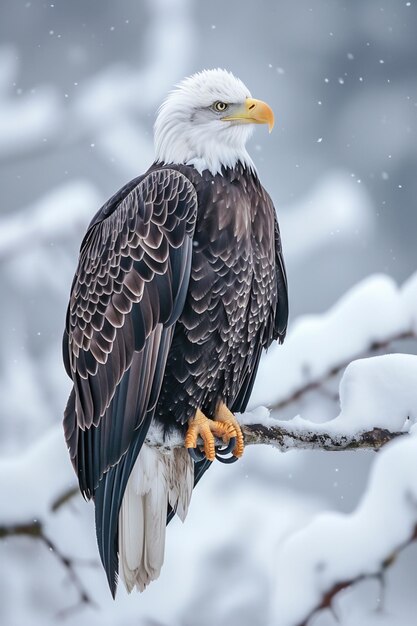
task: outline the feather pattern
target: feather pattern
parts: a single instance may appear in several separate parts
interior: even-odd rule
[[[122,578],[129,593],[135,585],[142,592],[150,581],[158,577],[163,563],[168,505],[175,510],[181,519],[185,520],[193,486],[193,471],[191,458],[184,448],[175,448],[170,454],[144,444],[133,468],[126,488],[120,511],[119,526],[120,524],[119,541],[120,569]]]
[[[233,169],[226,168],[214,177],[208,170],[200,174],[191,166],[170,166],[181,172],[193,182],[198,198],[198,210],[193,242],[193,253],[190,280],[184,307],[175,328],[155,417],[169,429],[172,423],[185,424],[198,407],[207,415],[213,417],[218,404],[221,400],[234,411],[241,411],[246,407],[256,374],[262,349],[268,347],[274,339],[283,340],[286,332],[288,313],[287,281],[281,246],[280,234],[273,203],[253,171],[238,163]]]
[[[81,247],[79,263],[72,288],[63,343],[64,360],[75,384],[64,417],[64,428],[71,458],[78,475],[81,490],[85,497],[95,499],[97,536],[102,559],[114,593],[117,568],[117,517],[127,480],[149,427],[159,394],[176,319],[180,311],[188,286],[193,235],[197,209],[195,188],[182,173],[165,168],[152,171],[135,185],[125,187],[126,195],[119,194],[94,218]]]
[[[96,526],[100,554],[114,595],[119,567],[127,588],[143,588],[159,574],[163,556],[165,523],[177,512],[182,519],[186,516],[192,484],[196,485],[210,465],[208,461],[197,462],[193,468],[174,449],[166,457],[144,444],[150,427],[159,433],[161,447],[169,448],[171,437],[183,436],[188,420],[198,407],[211,418],[221,400],[233,411],[243,411],[248,403],[263,348],[285,337],[288,314],[287,282],[278,225],[273,204],[253,169],[240,163],[214,174],[207,170],[200,173],[192,166],[154,164],[145,175],[126,185],[101,210],[93,220],[82,245],[79,264],[73,284],[64,337],[64,363],[75,384],[65,411],[64,428],[69,449],[84,496],[95,498]]]

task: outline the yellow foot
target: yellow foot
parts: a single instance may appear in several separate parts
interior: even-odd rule
[[[238,422],[233,414],[227,407],[223,402],[219,406],[216,416],[216,421],[226,425],[228,429],[228,433],[232,433],[231,437],[232,436],[236,438],[236,444],[233,450],[233,455],[239,459],[243,454],[244,448],[244,440],[242,431],[240,426]]]
[[[215,458],[223,462],[229,463],[241,457],[243,453],[244,447],[243,435],[239,424],[234,416],[224,404],[220,404],[214,420],[207,418],[198,408],[194,417],[189,420],[189,424],[185,439],[185,447],[189,450],[190,454],[195,461],[206,459],[213,462]],[[218,449],[217,455],[215,437],[221,438],[227,446],[224,450]],[[197,446],[198,436],[202,437],[203,443],[204,455]],[[226,459],[224,458],[230,450],[233,446],[233,456]]]
[[[204,451],[205,457],[210,461],[214,461],[216,453],[215,446],[215,436],[227,440],[227,435],[228,429],[226,425],[220,422],[207,418],[198,408],[195,415],[195,416],[189,420],[189,424],[185,439],[185,447],[188,449],[193,449],[197,448],[197,440],[199,436],[203,439]]]

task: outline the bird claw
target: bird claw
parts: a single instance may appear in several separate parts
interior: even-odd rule
[[[216,459],[222,463],[229,464],[233,463],[238,460],[238,457],[233,454],[229,457],[226,456],[235,449],[236,443],[236,437],[231,437],[227,446],[225,447],[216,447]]]
[[[238,423],[233,414],[229,411],[225,405],[220,405],[215,419],[208,419],[198,408],[194,417],[190,419],[185,437],[185,447],[187,448],[192,459],[197,463],[205,459],[209,461],[219,460],[220,462],[228,464],[234,462],[242,456],[244,445],[242,432]],[[216,444],[216,439],[223,439],[223,444]],[[199,437],[204,442],[201,448],[198,442]],[[227,456],[232,452],[231,457]]]
[[[231,437],[226,447],[216,447],[216,455],[225,456],[231,452],[234,448],[236,444],[236,437]]]
[[[216,446],[216,451],[215,458],[222,463],[226,464],[230,464],[236,462],[239,458],[232,454],[229,458],[227,455],[235,448],[236,442],[236,437],[231,437],[227,446],[226,447],[220,446]],[[205,453],[201,450],[199,446],[194,447],[196,448],[188,448],[188,451],[191,457],[196,463],[206,459]]]
[[[236,462],[238,459],[238,457],[233,454],[229,457],[224,457],[218,456],[216,453],[216,459],[222,463],[225,464],[230,464]]]
[[[205,452],[202,452],[198,446],[195,448],[188,448],[188,450],[189,454],[194,461],[196,463],[197,463],[207,458],[206,457],[204,453]]]

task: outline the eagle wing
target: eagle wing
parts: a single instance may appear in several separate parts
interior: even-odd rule
[[[63,343],[64,360],[67,371],[74,383],[64,416],[65,436],[83,495],[95,499],[97,536],[101,557],[113,592],[116,584],[114,577],[117,570],[117,525],[119,509],[128,478],[148,430],[159,395],[175,323],[182,311],[188,287],[192,253],[192,242],[197,210],[197,194],[189,179],[178,171],[161,168],[150,173],[116,202],[111,211],[106,206],[101,220],[96,218],[86,235],[81,248],[79,262],[72,288]]]

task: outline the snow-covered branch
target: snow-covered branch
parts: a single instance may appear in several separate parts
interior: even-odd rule
[[[401,552],[417,540],[417,523],[409,535],[401,545],[400,545],[384,558],[382,557],[378,567],[374,572],[363,571],[359,570],[357,574],[349,579],[336,582],[324,592],[316,606],[310,610],[303,621],[295,626],[309,626],[310,620],[314,617],[321,611],[328,609],[335,613],[333,603],[338,593],[346,589],[369,579],[376,579],[381,586],[383,593],[385,586],[385,578],[388,568],[392,566]],[[383,610],[383,603],[379,608]]]
[[[370,276],[351,289],[325,314],[303,316],[295,321],[283,346],[273,346],[261,362],[249,408],[259,405],[265,405],[275,410],[279,410],[299,399],[309,391],[319,388],[331,377],[343,370],[351,361],[384,349],[397,341],[417,337],[417,273],[402,286],[398,287],[390,277],[383,275]]]
[[[340,384],[340,414],[333,419],[323,423],[308,421],[299,416],[287,421],[278,420],[270,417],[268,409],[262,407],[239,416],[247,444],[269,444],[284,451],[295,448],[342,450],[358,448],[378,449],[387,442],[409,431],[417,415],[417,355],[391,354],[352,362],[346,370]],[[0,500],[9,504],[0,516],[1,528],[27,526],[34,517],[40,522],[54,511],[76,492],[74,475],[70,465],[61,427],[57,426],[19,457],[0,461]],[[37,480],[28,498],[27,480],[33,467],[37,467]]]
[[[275,617],[270,621],[281,626],[306,626],[313,615],[319,610],[330,606],[333,598],[337,592],[353,583],[369,577],[380,577],[399,551],[416,539],[417,515],[417,436],[411,436],[392,443],[379,455],[372,469],[369,485],[357,509],[350,514],[327,512],[318,516],[306,527],[293,535],[284,543],[276,556],[277,573],[272,612]],[[295,590],[302,588],[303,594],[296,594]]]
[[[263,407],[240,416],[247,444],[269,444],[284,450],[296,448],[316,448],[330,450],[361,448],[378,449],[388,441],[409,431],[417,415],[417,356],[412,355],[392,354],[352,362],[346,370],[340,384],[341,411],[337,417],[325,423],[314,423],[298,417],[285,422],[270,418],[268,410]],[[77,493],[74,477],[70,466],[61,428],[56,427],[18,459],[0,461],[0,500],[9,503],[8,508],[0,515],[0,538],[23,534],[40,540],[51,549],[68,572],[72,582],[78,591],[80,602],[90,601],[74,568],[73,559],[64,556],[59,546],[54,544],[45,531],[51,516]],[[28,493],[27,482],[33,467],[37,467],[37,479]],[[347,573],[340,580],[336,578],[326,593],[342,581],[351,580]],[[402,533],[398,540],[398,545],[404,543],[405,539]],[[392,552],[386,552],[380,559],[386,560]],[[417,440],[413,438],[414,447]]]
[[[240,420],[244,427],[246,443],[251,444],[265,443],[274,445],[284,451],[295,448],[342,450],[360,448],[378,449],[390,440],[408,431],[417,415],[417,355],[391,354],[354,361],[347,367],[341,380],[339,390],[341,411],[337,417],[327,422],[319,423],[308,421],[299,416],[287,421],[276,420],[269,416],[269,411],[264,408],[242,415]],[[255,416],[259,416],[257,424]]]
[[[353,582],[377,575],[391,562],[393,554],[413,539],[417,520],[417,507],[410,506],[417,498],[409,487],[408,476],[417,475],[413,468],[400,467],[401,477],[390,461],[397,463],[390,451],[417,446],[417,438],[401,436],[413,430],[417,415],[417,356],[406,354],[390,354],[352,361],[345,370],[339,384],[340,412],[334,419],[319,423],[298,416],[286,421],[271,417],[268,408],[260,407],[239,416],[247,444],[267,444],[284,451],[296,448],[330,450],[379,449],[392,439],[398,438],[397,447],[391,446],[381,452],[380,472],[387,478],[390,466],[392,475],[389,497],[379,488],[372,488],[383,479],[372,478],[370,488],[358,510],[350,516],[327,514],[284,543],[276,560],[279,567],[275,609],[280,616],[278,623],[290,626],[305,624],[316,611],[330,605],[335,594]],[[271,371],[263,369],[260,374],[263,391],[273,390],[272,406],[276,402],[285,381],[287,397],[292,392],[292,384],[301,380],[304,358],[318,381],[337,359],[348,359],[352,346],[344,341],[345,320],[359,314],[357,308],[379,310],[381,314],[373,326],[365,323],[361,333],[352,330],[351,337],[354,349],[415,332],[417,316],[414,311],[417,279],[413,278],[400,290],[386,277],[374,277],[354,290],[328,314],[305,325],[300,322],[290,334],[286,366],[279,363],[279,350],[267,357]],[[55,536],[52,530],[62,510],[67,510],[78,491],[59,424],[19,457],[0,460],[0,501],[8,503],[0,512],[0,539],[13,536],[25,536],[40,541],[50,550],[67,574],[76,595],[75,607],[91,601],[79,572],[80,558],[72,555],[61,535]],[[368,556],[361,559],[363,541],[369,541],[367,524],[358,529],[355,520],[365,518],[372,506],[384,516],[386,506],[396,508],[398,499],[400,503],[399,516],[389,523],[390,532],[384,534],[378,530],[380,537],[378,548],[369,561]],[[306,550],[306,558],[294,557],[296,575],[305,581],[305,601],[301,603],[285,590],[281,578],[288,575],[288,562],[293,558],[291,550]],[[351,533],[350,552],[352,558],[339,557],[333,541],[333,522],[345,538]],[[330,535],[328,539],[321,541],[309,537],[316,525]],[[401,501],[408,497],[410,515],[402,525],[400,518],[407,506]],[[377,306],[370,297],[366,303],[366,290],[374,294]],[[320,350],[316,350],[327,334],[329,339]],[[317,551],[309,553],[306,546],[310,542]],[[412,454],[405,451],[404,457],[410,464]],[[313,342],[314,328],[318,334],[317,345]],[[305,351],[300,347],[304,337]],[[37,472],[32,481],[34,466]]]
[[[268,427],[261,423],[248,424],[242,427],[246,445],[260,444],[273,446],[283,451],[295,449],[310,449],[332,451],[340,451],[364,449],[377,451],[388,442],[405,433],[399,432],[392,432],[386,429],[377,428],[357,434],[336,436],[327,432],[317,432],[314,427],[311,431],[291,427],[291,423],[282,422],[282,424]]]
[[[330,367],[325,373],[310,380],[296,389],[288,396],[274,403],[270,406],[271,410],[278,411],[302,399],[308,393],[315,390],[322,390],[327,382],[342,372],[348,366],[351,361],[381,353],[381,351],[387,351],[396,343],[411,339],[413,340],[417,339],[416,332],[411,331],[399,332],[383,340],[371,342],[361,353],[356,355],[354,359],[348,359]]]

